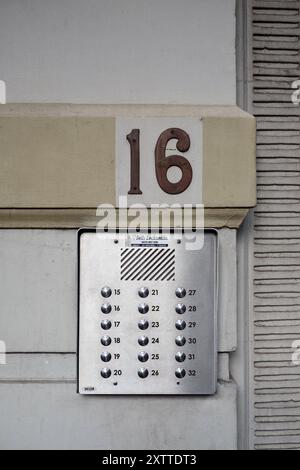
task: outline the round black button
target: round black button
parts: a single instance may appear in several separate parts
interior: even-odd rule
[[[176,361],[179,362],[184,362],[186,358],[186,354],[182,352],[177,352],[175,356]]]
[[[177,370],[176,368],[175,374],[177,378],[184,378],[186,374],[186,371],[184,369],[180,368],[178,368]]]
[[[186,292],[185,288],[180,287],[176,289],[175,293],[178,298],[182,298],[186,296]]]
[[[111,370],[107,368],[103,368],[101,371],[101,376],[104,378],[109,378],[111,375]]]
[[[144,378],[143,379],[147,377],[149,373],[147,369],[145,368],[141,368],[138,370],[138,374],[140,378]]]
[[[186,338],[183,336],[177,336],[175,340],[176,345],[181,346],[185,345],[186,341]]]
[[[147,362],[149,358],[149,356],[147,352],[141,352],[138,354],[138,358],[140,362]]]
[[[101,323],[101,325],[102,329],[107,330],[109,330],[111,327],[112,326],[111,321],[107,320],[103,320]]]
[[[186,306],[183,304],[177,304],[175,308],[176,312],[179,314],[184,314],[186,311]]]
[[[186,327],[186,322],[184,320],[180,319],[176,321],[175,325],[178,330],[184,330]]]
[[[111,344],[111,338],[107,335],[106,335],[102,337],[101,340],[102,345],[107,346]]]
[[[138,324],[139,329],[144,330],[146,330],[149,326],[149,322],[147,320],[143,319],[139,321]]]
[[[149,338],[145,336],[142,336],[138,338],[138,341],[139,345],[144,346],[148,345],[149,341]]]
[[[103,305],[102,303],[101,309],[102,313],[107,314],[111,312],[112,308],[110,304],[108,303],[104,303]]]
[[[138,307],[139,312],[143,314],[144,314],[148,313],[149,309],[149,306],[147,304],[143,303],[144,304],[139,304]]]
[[[148,297],[149,293],[149,289],[146,287],[141,287],[138,291],[138,293],[141,298],[145,298]]]
[[[111,288],[107,286],[105,286],[101,289],[101,293],[102,297],[107,298],[111,296],[112,292]]]
[[[104,362],[109,362],[111,359],[111,354],[108,352],[106,351],[102,353],[101,356],[101,360]]]

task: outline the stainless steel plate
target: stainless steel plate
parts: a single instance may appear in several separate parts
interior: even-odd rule
[[[203,248],[199,250],[187,250],[184,238],[181,242],[176,235],[152,233],[125,234],[121,237],[82,229],[79,234],[79,327],[78,350],[78,392],[84,394],[212,394],[216,392],[216,307],[217,277],[217,237],[214,231],[205,231]]]

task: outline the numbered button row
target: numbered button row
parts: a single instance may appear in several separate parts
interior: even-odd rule
[[[110,336],[106,335],[104,335],[101,339],[101,344],[105,346],[109,346],[110,345],[112,340]],[[144,346],[148,345],[149,341],[149,338],[145,336],[142,336],[138,338],[138,344],[142,346]]]
[[[138,294],[141,298],[145,298],[148,297],[150,292],[148,287],[140,287],[138,290]],[[109,286],[106,286],[102,287],[101,292],[102,297],[107,298],[109,298],[112,294],[112,290]],[[179,298],[184,298],[186,295],[186,289],[182,287],[178,287],[175,291],[175,295]]]
[[[140,368],[137,373],[140,378],[144,379],[148,377],[149,373],[148,369],[144,368]],[[185,377],[186,373],[185,369],[181,368],[177,368],[175,372],[175,376],[179,379],[181,379]],[[112,372],[111,373],[111,369],[104,367],[101,371],[101,376],[106,379],[110,377]]]
[[[186,296],[186,289],[181,287],[177,287],[175,291],[175,295],[179,298],[182,298]],[[149,296],[149,289],[146,287],[142,287],[138,289],[138,293],[140,297],[145,298]]]
[[[149,305],[145,303],[142,303],[138,305],[138,311],[142,314],[147,314],[149,311]],[[102,313],[107,314],[111,313],[112,309],[112,305],[108,303],[104,303],[101,305],[101,309]],[[175,310],[177,313],[181,315],[185,313],[186,311],[186,305],[180,303],[176,305]]]
[[[138,325],[139,329],[143,330],[147,330],[149,327],[149,323],[147,320],[143,319],[138,322]],[[186,327],[186,322],[183,320],[177,320],[175,324],[176,329],[181,331],[185,329]],[[107,330],[111,329],[112,325],[111,321],[109,320],[103,320],[101,323],[101,327],[103,330]],[[144,342],[147,340],[146,339],[145,337],[141,337],[139,340],[139,344],[144,345],[148,343]]]
[[[143,303],[138,305],[138,310],[141,314],[145,314],[149,312],[149,305],[145,303]],[[178,314],[184,314],[186,311],[186,307],[185,305],[180,303],[176,305],[175,310]],[[152,310],[158,310],[158,307],[153,307]]]
[[[103,362],[110,362],[112,358],[111,353],[107,351],[103,352],[102,352],[100,357]],[[138,360],[141,362],[147,362],[149,358],[149,354],[147,352],[143,351],[139,353],[138,354]]]
[[[105,352],[102,352],[100,357],[103,362],[109,362],[111,361],[112,357],[111,353],[107,351],[103,351]],[[138,360],[141,362],[147,362],[149,359],[149,355],[147,352],[143,351],[139,353],[138,354]],[[183,352],[177,352],[175,356],[176,361],[179,362],[184,362],[186,359],[186,354]]]

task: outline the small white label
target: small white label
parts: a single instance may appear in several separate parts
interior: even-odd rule
[[[296,80],[292,85],[292,89],[296,89],[295,90],[292,94],[292,102],[297,106],[299,106],[300,104],[300,80]]]
[[[148,247],[168,247],[169,243],[169,241],[168,236],[164,235],[154,235],[143,234],[139,235],[129,236],[130,242],[130,246],[135,247],[145,246]]]
[[[6,85],[4,81],[2,80],[0,80],[0,104],[6,104]]]

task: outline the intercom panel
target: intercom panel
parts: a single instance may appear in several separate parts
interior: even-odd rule
[[[79,253],[78,352],[78,392],[82,394],[118,394],[157,395],[186,394],[195,395],[216,393],[216,321],[217,299],[217,236],[215,231],[205,231],[203,247],[175,234],[139,232],[118,234],[98,232],[89,229],[79,231],[78,246]]]

